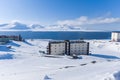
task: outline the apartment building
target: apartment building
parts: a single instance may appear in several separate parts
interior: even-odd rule
[[[88,55],[89,53],[89,42],[87,42],[79,40],[67,40],[63,41],[51,41],[48,43],[47,52],[48,54],[57,55],[64,55],[62,54],[71,55],[75,54],[78,55]]]

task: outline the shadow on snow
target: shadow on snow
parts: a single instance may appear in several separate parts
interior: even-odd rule
[[[12,41],[10,41],[9,45],[17,47],[18,47],[22,46]]]
[[[112,59],[120,59],[119,57],[110,55],[97,54],[92,54],[89,56],[99,57],[99,58]]]
[[[8,54],[0,54],[0,60],[9,59],[13,59],[14,54],[13,56],[13,54],[6,53]]]
[[[25,40],[24,43],[29,45],[32,46],[34,45]]]
[[[114,75],[115,80],[120,80],[120,71],[116,73]]]
[[[0,47],[0,51],[9,52],[15,52],[13,50],[4,45],[1,45]]]

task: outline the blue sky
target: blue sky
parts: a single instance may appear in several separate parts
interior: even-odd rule
[[[119,18],[120,16],[120,9],[119,11],[120,5],[120,0],[0,0],[0,22],[8,22],[14,20],[19,20],[28,23],[32,23],[49,24],[53,24],[59,22],[57,21],[72,20],[82,17],[80,16],[85,16],[90,19],[94,19],[100,17],[105,17]]]

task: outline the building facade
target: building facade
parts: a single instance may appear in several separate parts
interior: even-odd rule
[[[0,35],[0,44],[7,44],[5,43],[9,42],[9,40],[22,41],[22,39],[21,35],[17,36],[12,35],[14,36],[1,35]]]
[[[64,41],[51,41],[48,43],[47,52],[48,54],[57,55],[64,55],[62,54],[71,55],[75,54],[78,55],[88,55],[89,53],[89,42],[87,42],[79,40],[74,40],[68,41],[70,40],[66,40]]]
[[[120,42],[120,32],[112,32],[111,37],[111,41],[113,41]]]
[[[53,42],[49,42],[49,45],[47,50],[49,51],[46,51],[50,54],[52,54],[56,55],[56,54],[60,55],[65,53],[65,42],[59,41],[55,41]]]

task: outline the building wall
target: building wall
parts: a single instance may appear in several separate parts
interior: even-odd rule
[[[119,41],[120,43],[120,33],[118,33],[117,36],[117,41]]]
[[[115,33],[112,33],[111,39],[112,41],[116,41],[116,37]]]
[[[55,55],[60,55],[65,54],[65,43],[51,43],[50,46],[50,54]]]
[[[88,43],[70,43],[70,55],[74,54],[78,55],[82,54],[86,55],[84,54],[88,54],[88,50],[87,52],[88,46],[87,48],[88,44],[87,46]]]
[[[89,43],[87,42],[78,42],[74,41],[70,42],[66,42],[62,41],[64,42],[49,42],[48,48],[47,53],[48,51],[48,54],[56,55],[60,55],[64,54],[71,55],[75,54],[78,55],[82,54],[85,55],[89,54]]]
[[[8,38],[0,38],[0,46],[1,44],[5,44],[10,41],[9,40]]]
[[[17,36],[12,35],[14,36],[12,36],[2,35],[0,37],[0,42],[7,42],[5,43],[9,42],[9,40],[22,41],[22,39],[21,35]]]
[[[7,38],[0,38],[0,42],[8,42],[10,40]]]
[[[118,32],[112,32],[111,40],[114,41],[120,41],[120,33]]]

